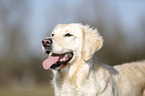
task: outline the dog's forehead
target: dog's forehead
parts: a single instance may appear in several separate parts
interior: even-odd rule
[[[56,27],[53,31],[54,34],[58,34],[59,35],[67,33],[71,33],[73,35],[77,36],[81,36],[82,34],[82,29],[81,25],[77,24],[61,24],[57,26]]]

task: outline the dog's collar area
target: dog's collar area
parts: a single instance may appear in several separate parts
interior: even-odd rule
[[[62,68],[69,63],[69,62],[73,57],[74,53],[73,55],[73,52],[66,52],[68,53],[59,54],[53,53],[49,56],[50,57],[46,59],[43,63],[43,68],[47,70],[48,69],[54,70],[58,70]]]

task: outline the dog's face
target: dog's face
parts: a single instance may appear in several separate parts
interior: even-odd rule
[[[49,56],[43,63],[43,67],[46,69],[60,69],[67,65],[67,64],[71,64],[72,62],[76,62],[77,58],[82,59],[86,61],[90,59],[93,53],[97,50],[101,48],[103,42],[102,38],[97,32],[97,30],[94,30],[88,26],[84,26],[80,24],[61,24],[57,26],[56,27],[53,31],[51,35],[51,37],[49,37],[43,40],[42,41],[43,46],[46,53],[50,55]]]

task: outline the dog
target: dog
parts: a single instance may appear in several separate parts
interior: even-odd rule
[[[53,71],[54,76],[53,83],[55,91],[55,96],[143,96],[143,92],[145,88],[145,60],[141,61],[128,63],[120,65],[115,66],[113,67],[99,62],[93,54],[101,48],[103,44],[103,40],[102,36],[98,33],[97,29],[92,28],[88,25],[83,25],[79,23],[72,23],[70,24],[60,24],[56,26],[52,32],[50,37],[48,37],[43,40],[42,41],[42,45],[44,50],[46,54],[49,54],[48,58],[43,62],[43,68],[47,70],[49,69]]]

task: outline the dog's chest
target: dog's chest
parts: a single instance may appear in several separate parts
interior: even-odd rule
[[[70,82],[72,83],[65,81],[65,84],[64,82],[60,88],[57,87],[55,91],[56,95],[57,96],[96,96],[96,92],[97,94],[96,89],[97,91],[95,84],[89,80],[87,80],[81,84],[81,82],[79,82],[79,80],[76,82],[72,82],[74,83]]]

